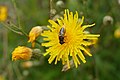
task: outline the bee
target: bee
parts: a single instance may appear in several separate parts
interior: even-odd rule
[[[64,41],[65,33],[66,31],[64,27],[62,27],[59,32],[59,42],[61,45],[65,43]]]

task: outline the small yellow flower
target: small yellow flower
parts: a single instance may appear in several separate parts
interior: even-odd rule
[[[0,6],[0,21],[5,21],[7,18],[7,11],[8,11],[6,6]]]
[[[119,28],[115,30],[114,33],[114,37],[116,38],[120,38],[120,28]]]
[[[12,61],[21,60],[30,60],[32,55],[32,49],[29,48],[24,46],[19,46],[16,48],[15,49],[12,53]]]
[[[1,74],[0,75],[0,80],[5,80],[5,76]]]
[[[0,75],[0,80],[5,80],[5,76],[1,74]]]
[[[91,34],[89,33],[85,33],[84,30],[89,27],[93,26],[96,24],[87,25],[83,25],[82,27],[82,25],[84,18],[83,16],[81,21],[80,22],[78,18],[78,14],[77,10],[75,15],[74,16],[72,12],[69,12],[69,10],[65,10],[64,17],[62,17],[59,19],[57,19],[58,23],[58,24],[53,21],[54,20],[49,20],[49,21],[51,25],[52,26],[47,26],[50,30],[45,31],[40,35],[44,36],[44,39],[42,40],[46,41],[46,43],[42,43],[42,46],[48,47],[48,49],[46,49],[46,53],[43,55],[45,56],[49,54],[50,56],[49,60],[48,58],[49,63],[52,63],[54,59],[55,60],[55,64],[57,64],[57,60],[58,61],[62,60],[62,64],[64,65],[67,64],[69,69],[70,67],[70,59],[72,58],[76,67],[77,68],[80,63],[79,58],[81,59],[83,63],[87,63],[86,62],[85,58],[82,52],[84,51],[87,55],[91,56],[93,55],[89,53],[86,49],[86,47],[94,44],[93,41],[94,40],[98,39],[99,35],[100,37],[99,33],[98,35]]]
[[[33,27],[29,33],[29,38],[28,42],[31,42],[32,43],[32,47],[34,47],[36,38],[41,34],[43,29],[41,28],[43,27],[37,26],[35,27]]]

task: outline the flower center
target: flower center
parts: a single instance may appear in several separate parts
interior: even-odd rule
[[[75,35],[76,37],[75,33],[71,32],[66,32],[65,36],[64,37],[64,42],[68,44],[70,44],[74,42],[75,40]]]

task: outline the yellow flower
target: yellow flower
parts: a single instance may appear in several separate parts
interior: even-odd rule
[[[34,47],[36,38],[40,35],[43,29],[41,28],[43,27],[37,26],[35,27],[33,27],[29,33],[29,38],[28,42],[31,42],[32,43],[32,47]]]
[[[5,21],[7,18],[7,7],[3,6],[0,6],[0,21]]]
[[[43,55],[45,56],[49,54],[50,56],[49,60],[48,58],[49,63],[52,63],[55,58],[55,64],[57,64],[57,60],[58,61],[62,60],[62,64],[64,65],[67,64],[68,66],[68,68],[70,68],[70,64],[69,60],[72,58],[76,67],[77,68],[80,63],[79,58],[83,61],[84,64],[86,61],[84,56],[82,52],[85,51],[83,52],[87,53],[87,55],[91,56],[93,55],[89,53],[85,48],[87,46],[89,46],[93,44],[92,40],[99,39],[97,38],[101,35],[88,34],[84,33],[84,30],[88,27],[94,26],[95,24],[90,25],[86,25],[82,26],[82,25],[84,18],[83,16],[81,21],[78,21],[78,14],[77,10],[75,15],[74,16],[72,12],[69,12],[69,10],[65,10],[64,17],[62,17],[59,19],[57,19],[58,23],[58,24],[53,21],[54,20],[49,20],[49,21],[51,25],[52,26],[46,26],[51,30],[45,31],[40,35],[44,36],[44,39],[43,40],[47,41],[46,43],[42,43],[42,46],[48,47],[50,48],[46,49],[46,53]],[[62,39],[61,37],[62,35]]]
[[[1,74],[0,75],[0,80],[5,80],[5,76]]]
[[[120,38],[120,28],[119,28],[115,30],[114,33],[114,37],[116,38]]]
[[[32,55],[32,49],[29,48],[24,46],[19,46],[16,48],[15,49],[12,53],[12,61],[21,60],[30,60]]]

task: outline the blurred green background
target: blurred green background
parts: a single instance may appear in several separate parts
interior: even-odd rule
[[[79,12],[79,17],[81,18],[84,14],[85,18],[84,24],[89,24],[96,23],[96,25],[88,30],[92,33],[99,33],[100,37],[98,42],[95,46],[91,48],[91,52],[93,55],[93,57],[90,57],[86,56],[87,62],[86,64],[82,63],[77,69],[73,68],[65,72],[61,72],[62,66],[60,62],[56,65],[52,64],[48,64],[47,59],[49,58],[47,57],[43,58],[42,56],[39,60],[35,60],[27,61],[25,64],[24,61],[20,61],[12,62],[11,59],[11,54],[15,47],[19,46],[20,45],[28,46],[28,47],[32,45],[27,42],[28,38],[24,36],[22,36],[4,28],[4,27],[1,23],[0,26],[0,80],[120,80],[120,30],[118,32],[118,34],[114,35],[114,32],[120,28],[120,0],[62,0],[51,0],[53,1],[51,5],[53,10],[52,11],[50,16],[50,4],[49,0],[15,0],[16,5],[18,9],[15,9],[14,4],[11,0],[0,0],[0,6],[3,5],[7,7],[8,9],[8,20],[12,21],[14,24],[18,25],[17,17],[18,15],[20,19],[20,23],[26,33],[30,33],[29,32],[32,27],[40,25],[41,26],[45,26],[49,24],[48,21],[49,18],[54,18],[57,16],[62,15],[62,11],[67,8],[74,12],[77,11]],[[44,47],[39,47],[41,46],[37,45],[36,48],[40,48],[43,52],[44,51]],[[115,36],[117,35],[118,37]]]

